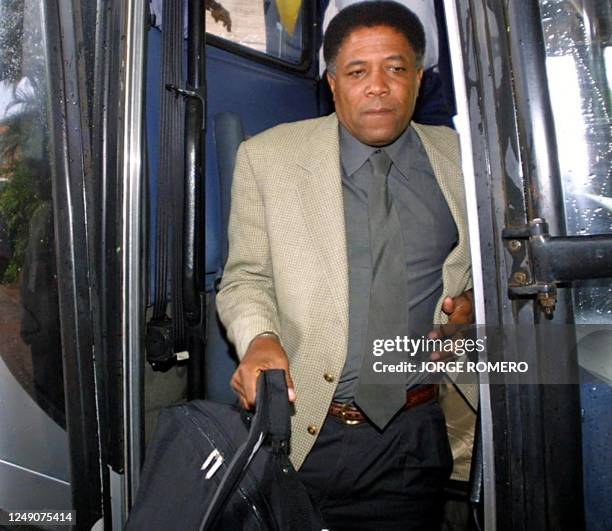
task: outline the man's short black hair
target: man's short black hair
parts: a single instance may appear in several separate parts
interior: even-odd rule
[[[335,73],[335,62],[342,44],[347,37],[355,30],[366,27],[385,26],[391,27],[405,36],[415,53],[417,66],[421,66],[425,50],[425,35],[423,27],[417,16],[406,7],[396,2],[387,0],[366,1],[351,5],[342,10],[333,18],[328,27],[324,37],[323,54],[329,73]]]

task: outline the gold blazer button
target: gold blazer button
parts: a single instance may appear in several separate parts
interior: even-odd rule
[[[329,382],[330,383],[334,382],[334,376],[328,373],[323,374],[325,381]]]
[[[307,429],[308,433],[311,435],[316,435],[318,431],[318,430],[315,426],[311,425],[309,425]]]

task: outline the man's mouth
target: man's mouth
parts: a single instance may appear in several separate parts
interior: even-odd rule
[[[393,110],[389,108],[377,108],[373,109],[365,110],[364,114],[374,116],[380,116],[389,114],[393,112]]]

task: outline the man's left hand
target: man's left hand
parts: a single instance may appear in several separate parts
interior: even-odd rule
[[[460,325],[467,325],[475,323],[473,290],[468,290],[455,297],[446,297],[443,302],[442,306],[442,310],[448,317],[447,326],[443,325],[440,330],[432,331],[429,335],[430,338],[440,338],[451,335],[455,332]],[[452,356],[452,352],[435,352],[429,357],[433,361],[438,361]]]
[[[448,324],[457,325],[466,325],[474,323],[474,307],[473,290],[469,290],[454,298],[448,297],[445,298],[442,305],[442,311],[449,316]]]

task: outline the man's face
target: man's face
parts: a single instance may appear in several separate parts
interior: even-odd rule
[[[336,60],[336,73],[327,75],[334,98],[338,119],[353,136],[365,144],[373,146],[383,146],[391,143],[400,136],[407,127],[412,117],[422,75],[422,68],[417,68],[415,53],[405,36],[388,26],[358,28],[347,37],[342,44]]]

